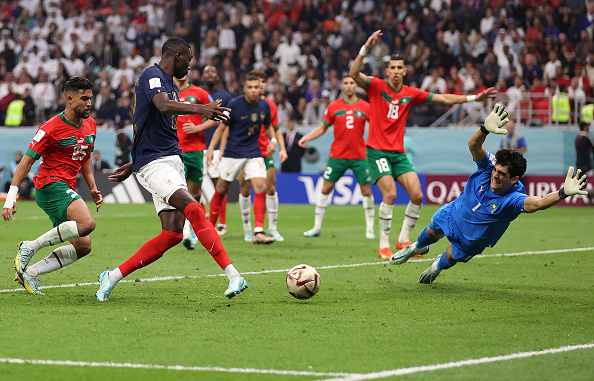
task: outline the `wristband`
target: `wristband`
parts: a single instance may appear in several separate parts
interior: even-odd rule
[[[275,142],[273,143],[278,144],[278,142],[276,138],[272,138],[270,141],[270,143]]]
[[[564,187],[561,187],[558,192],[560,199],[567,199],[565,198],[569,197],[565,192]]]
[[[471,95],[467,96],[467,102],[475,102],[476,100],[476,95]]]
[[[481,132],[485,134],[486,135],[488,135],[490,132],[485,128],[483,124],[481,124],[480,128]]]
[[[17,195],[19,188],[19,187],[12,185],[11,185],[7,194],[6,198],[3,209],[4,208],[12,209],[15,201],[16,201]]]
[[[365,45],[363,45],[360,50],[359,52],[359,56],[360,55],[364,57],[367,55],[368,51],[368,50]]]

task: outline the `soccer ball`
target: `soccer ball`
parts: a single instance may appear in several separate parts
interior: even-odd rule
[[[301,264],[290,269],[286,276],[286,286],[289,293],[297,299],[308,299],[315,295],[319,291],[320,285],[320,276],[316,269],[306,264]]]

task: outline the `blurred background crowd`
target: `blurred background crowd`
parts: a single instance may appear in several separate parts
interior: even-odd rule
[[[583,107],[592,102],[594,83],[594,1],[565,0],[408,0],[377,1],[371,0],[246,0],[242,1],[152,0],[45,0],[1,1],[0,6],[0,125],[36,125],[63,109],[62,86],[69,77],[83,75],[94,81],[93,116],[102,128],[114,128],[130,124],[133,104],[133,83],[143,68],[160,61],[160,46],[170,36],[181,37],[192,44],[195,56],[190,74],[190,82],[200,85],[202,69],[207,65],[217,67],[222,87],[236,96],[240,95],[243,76],[254,67],[268,72],[268,95],[278,106],[281,123],[284,127],[290,118],[304,125],[317,125],[322,119],[326,105],[340,96],[340,79],[346,74],[360,47],[371,33],[380,28],[383,32],[382,42],[373,47],[365,60],[363,72],[383,78],[385,64],[394,52],[403,55],[407,63],[406,84],[437,93],[473,94],[492,86],[497,87],[516,121],[533,126],[554,122],[577,123]],[[417,106],[409,117],[408,125],[428,126],[447,113],[447,123],[460,123],[471,118],[482,105],[470,103],[450,110],[443,106]],[[569,121],[556,117],[552,97],[567,99],[569,106],[556,102],[557,107],[571,107]]]

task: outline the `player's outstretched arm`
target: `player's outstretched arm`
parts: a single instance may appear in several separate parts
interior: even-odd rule
[[[182,129],[185,133],[190,134],[194,134],[212,128],[217,127],[219,123],[217,121],[213,120],[208,120],[198,125],[197,125],[190,121],[185,123],[182,125]]]
[[[468,142],[469,149],[472,155],[474,161],[482,161],[486,156],[486,149],[482,146],[488,134],[492,132],[498,134],[507,134],[507,131],[501,127],[505,126],[509,121],[507,112],[504,106],[498,103],[485,120],[485,122],[481,125],[480,129],[476,130]]]
[[[540,210],[546,209],[556,204],[566,198],[578,194],[587,195],[587,189],[586,191],[587,181],[586,174],[582,175],[581,170],[578,169],[576,175],[573,177],[574,167],[570,166],[563,186],[557,191],[550,193],[541,198],[535,196],[527,198],[524,203],[524,211],[531,213]]]
[[[113,170],[112,174],[108,176],[108,180],[116,182],[120,182],[126,180],[132,173],[132,169],[133,163],[127,163],[120,167]]]
[[[225,113],[230,111],[230,109],[220,106],[222,101],[220,100],[204,105],[198,104],[187,104],[170,100],[167,94],[161,92],[153,95],[152,102],[162,115],[185,115],[200,114],[206,118],[218,121],[227,120],[229,115]]]
[[[299,140],[298,145],[303,148],[306,148],[307,142],[318,138],[324,134],[327,130],[329,126],[327,126],[323,123],[317,127],[304,136]]]
[[[494,98],[498,92],[495,88],[491,87],[483,91],[476,95],[468,95],[442,94],[434,94],[429,103],[432,104],[443,104],[450,105],[471,102],[479,101],[483,101],[489,98]]]
[[[97,188],[95,180],[93,168],[91,159],[88,158],[83,165],[81,169],[81,172],[88,186],[91,193],[92,198],[96,206],[97,212],[99,209],[102,204],[102,197],[101,193]]]
[[[31,168],[35,161],[31,156],[25,154],[16,169],[4,204],[2,213],[4,221],[8,221],[12,219],[12,215],[17,213],[17,202],[16,200],[19,188],[22,182],[27,176],[31,169]]]
[[[363,46],[362,46],[349,71],[349,76],[351,76],[359,86],[364,87],[367,83],[368,78],[366,74],[361,73],[361,70],[364,58],[376,42],[379,37],[383,35],[381,30],[377,30],[371,35]]]

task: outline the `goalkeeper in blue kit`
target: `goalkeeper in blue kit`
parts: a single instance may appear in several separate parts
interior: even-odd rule
[[[474,133],[467,144],[478,169],[470,176],[462,193],[453,201],[442,206],[433,216],[430,223],[419,235],[416,242],[404,248],[392,256],[389,261],[394,264],[402,264],[415,255],[428,253],[430,245],[446,236],[451,244],[446,249],[419,278],[418,283],[431,284],[442,271],[452,267],[459,262],[466,262],[482,252],[485,248],[494,246],[514,219],[521,213],[531,213],[549,208],[567,197],[578,194],[586,195],[586,178],[579,169],[573,177],[574,168],[570,166],[563,186],[557,191],[549,193],[543,197],[527,196],[525,188],[520,179],[526,170],[526,161],[520,152],[508,149],[499,149],[494,156],[482,146],[489,133],[506,134],[506,130],[502,128],[509,121],[504,106],[497,103],[479,130]]]

